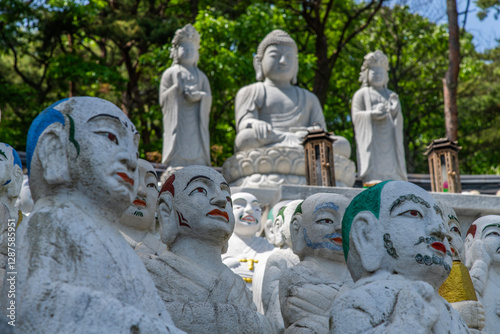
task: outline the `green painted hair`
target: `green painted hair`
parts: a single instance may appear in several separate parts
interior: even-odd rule
[[[382,190],[386,183],[391,181],[384,181],[363,191],[355,197],[345,211],[342,222],[342,241],[345,260],[347,261],[349,250],[350,232],[353,220],[359,212],[368,211],[373,213],[378,220],[380,212],[381,194]]]
[[[304,201],[301,201],[297,206],[292,216],[292,218],[295,214],[299,213],[302,214],[302,205]]]

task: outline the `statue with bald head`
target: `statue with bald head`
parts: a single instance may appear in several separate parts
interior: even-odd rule
[[[331,310],[331,333],[469,333],[467,326],[456,310],[438,294],[437,290],[449,275],[452,263],[452,255],[450,249],[448,228],[444,219],[443,211],[430,194],[416,185],[403,181],[390,181],[380,183],[364,191],[356,196],[346,210],[342,223],[342,243],[348,268],[354,281],[353,288],[339,291]]]
[[[27,148],[27,165],[30,176],[30,186],[35,205],[27,221],[20,224],[17,232],[18,256],[17,296],[18,328],[25,333],[45,333],[98,332],[117,333],[134,332],[181,333],[174,325],[141,261],[120,234],[118,228],[119,218],[135,199],[138,185],[137,152],[139,137],[136,128],[120,109],[108,101],[91,97],[74,97],[57,102],[46,109],[33,121],[28,133]]]
[[[189,333],[273,333],[273,328],[266,318],[256,312],[256,308],[252,301],[252,297],[243,280],[222,263],[221,256],[227,249],[228,241],[233,231],[235,222],[229,185],[219,172],[209,167],[203,166],[189,166],[175,172],[166,180],[160,192],[157,212],[160,225],[160,235],[167,248],[159,257],[140,255],[144,262],[160,294],[176,325]]]
[[[500,325],[500,216],[496,215],[488,215],[480,218],[473,222],[468,231],[465,241],[466,265],[469,270],[478,299],[483,304],[485,315],[485,326],[483,331],[487,333],[492,333],[497,331]]]
[[[341,227],[342,217],[349,201],[345,196],[327,193],[317,193],[306,198],[297,208],[293,216],[290,227],[293,252],[300,257],[300,263],[287,269],[279,280],[279,293],[280,305],[285,327],[285,333],[327,333],[329,326],[329,310],[340,288],[345,284],[351,284],[352,280],[344,260],[342,246]]]

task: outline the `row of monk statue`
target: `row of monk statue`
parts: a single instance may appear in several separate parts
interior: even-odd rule
[[[236,125],[235,152],[245,152],[250,156],[275,155],[274,160],[282,163],[259,169],[259,165],[268,165],[258,159],[249,175],[245,171],[248,161],[242,153],[234,158],[234,168],[229,161],[225,166],[228,171],[231,185],[250,185],[248,178],[255,174],[263,174],[258,184],[293,183],[288,175],[294,175],[297,183],[305,183],[305,168],[294,169],[290,156],[294,152],[303,157],[302,141],[310,129],[326,129],[326,122],[318,98],[307,90],[296,86],[298,70],[298,47],[289,34],[281,30],[274,30],[265,37],[259,45],[253,61],[257,82],[241,88],[235,97],[235,121]],[[177,31],[172,42],[172,65],[162,75],[159,93],[164,125],[162,161],[170,170],[195,164],[210,166],[209,116],[212,97],[209,81],[205,75],[197,66],[199,56],[200,36],[191,24]],[[352,105],[352,116],[357,144],[359,177],[366,183],[390,180],[407,180],[403,142],[403,120],[398,95],[387,88],[388,76],[388,59],[380,50],[366,55],[359,77],[363,87],[354,94]],[[343,137],[333,135],[336,160],[336,178],[339,185],[350,186],[354,184],[354,163],[349,160],[351,152],[350,143]]]
[[[171,169],[161,183],[151,163],[138,158],[139,133],[124,113],[109,101],[92,97],[73,97],[56,102],[34,118],[27,136],[26,156],[29,185],[23,180],[22,163],[13,147],[0,142],[0,273],[2,277],[0,332],[39,333],[436,333],[494,333],[500,326],[500,216],[485,216],[475,221],[463,239],[456,213],[417,185],[406,182],[403,151],[392,139],[401,137],[401,110],[397,96],[387,89],[387,57],[377,51],[366,56],[361,75],[364,85],[353,98],[353,120],[358,136],[358,153],[369,156],[366,166],[362,161],[357,171],[369,181],[382,181],[352,198],[330,193],[317,193],[301,200],[281,201],[263,211],[264,205],[250,192],[231,192],[232,183],[209,165],[208,133],[199,129],[208,123],[211,94],[207,78],[196,67],[200,37],[191,25],[176,32],[172,52],[175,65],[164,73],[160,95],[165,121],[177,127],[165,130],[163,158]],[[259,83],[242,88],[236,98],[237,150],[261,152],[279,160],[281,154],[291,157],[308,129],[326,126],[316,96],[293,85],[297,71],[297,47],[289,35],[282,31],[273,31],[260,43],[254,62]],[[350,145],[337,137],[337,149],[346,160],[350,154]],[[32,204],[21,194],[23,188],[31,191]],[[372,167],[382,159],[382,170]],[[387,166],[390,159],[402,160]],[[383,139],[372,141],[367,135]],[[203,144],[193,144],[194,137]]]

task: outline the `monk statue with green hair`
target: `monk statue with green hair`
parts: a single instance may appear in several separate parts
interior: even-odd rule
[[[449,230],[441,208],[430,194],[418,186],[405,181],[387,181],[379,184],[364,191],[355,197],[346,210],[342,223],[342,238],[345,260],[355,284],[349,289],[341,289],[331,308],[330,333],[470,333],[469,329],[455,309],[437,293],[438,288],[446,279],[451,271],[452,261],[449,239]]]

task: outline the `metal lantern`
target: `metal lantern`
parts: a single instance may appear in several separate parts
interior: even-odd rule
[[[435,192],[440,192],[461,193],[461,188],[458,158],[458,151],[462,148],[458,146],[457,141],[451,141],[446,138],[440,138],[442,139],[433,140],[427,148],[427,152],[425,153],[428,157],[432,191]]]
[[[334,164],[333,143],[334,139],[331,138],[331,134],[323,130],[314,130],[309,132],[302,142],[305,152],[306,178],[308,185],[327,186],[335,187],[335,173]]]

